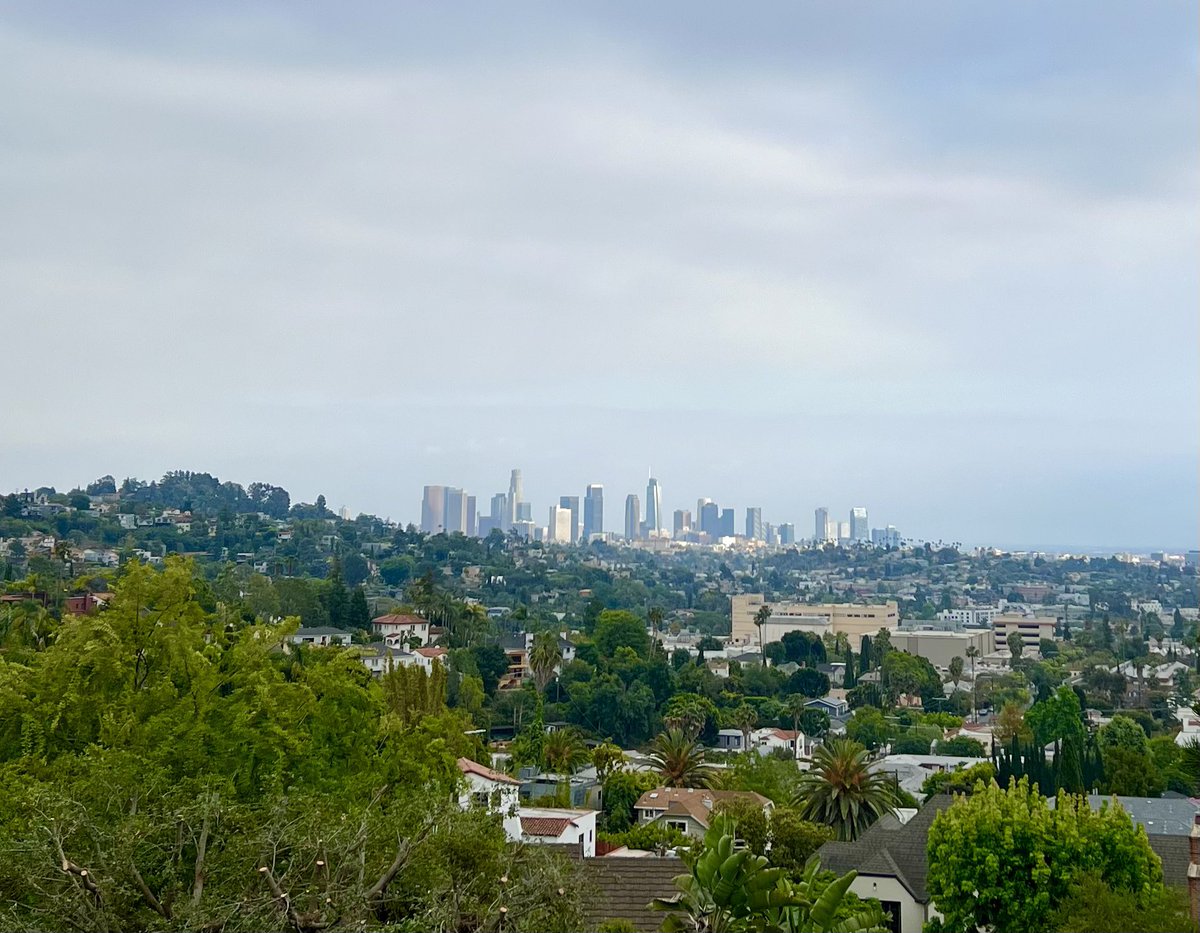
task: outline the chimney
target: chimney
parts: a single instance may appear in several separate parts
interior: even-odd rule
[[[1190,857],[1188,871],[1188,884],[1192,921],[1200,921],[1200,812],[1194,816],[1194,824],[1190,834]]]

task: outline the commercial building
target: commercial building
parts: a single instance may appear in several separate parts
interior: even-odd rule
[[[857,543],[869,541],[870,535],[867,509],[862,507],[855,507],[851,509],[850,520],[850,537],[853,542]]]
[[[980,657],[994,652],[993,635],[991,628],[957,632],[949,631],[909,630],[901,629],[892,632],[890,636],[892,647],[929,660],[935,667],[945,670],[949,668],[951,659],[956,656],[963,659],[966,671],[970,669],[970,663],[967,658],[967,649],[972,646],[978,650]]]
[[[504,493],[498,493],[492,496],[490,516],[492,522],[492,526],[506,532],[511,526],[511,518],[508,505],[508,496]]]
[[[599,484],[591,484],[587,488],[584,500],[583,535],[585,540],[590,540],[593,535],[603,534],[604,524],[603,486]]]
[[[518,521],[526,521],[531,520],[531,515],[527,517],[522,517],[520,508],[523,498],[523,483],[521,469],[512,469],[510,477],[510,484],[507,498],[508,518],[509,526]]]
[[[674,512],[673,517],[673,533],[674,537],[678,538],[691,531],[691,513],[687,510],[679,509]]]
[[[657,479],[650,477],[647,484],[645,525],[647,537],[656,537],[662,532],[662,516],[661,489]]]
[[[873,529],[871,532],[871,542],[873,546],[881,548],[899,548],[901,544],[901,536],[895,526],[889,525],[882,529]]]
[[[735,537],[735,514],[734,509],[728,508],[721,511],[720,527],[719,531],[721,537]]]
[[[698,517],[701,532],[714,539],[720,536],[720,510],[717,503],[707,499],[698,504]]]
[[[572,543],[572,531],[573,521],[571,509],[560,506],[550,506],[547,527],[548,540],[555,543],[564,544]]]
[[[426,485],[423,490],[423,495],[421,517],[421,531],[428,534],[436,534],[445,530],[446,487],[438,485]]]
[[[811,604],[789,601],[770,603],[771,617],[762,627],[762,644],[780,640],[784,634],[793,631],[811,632],[820,635],[827,633],[835,635],[845,633],[855,645],[862,635],[873,635],[882,629],[897,630],[899,623],[899,612],[897,603],[893,601],[875,605],[853,604]],[[741,645],[758,643],[759,633],[754,623],[755,616],[765,602],[763,594],[740,594],[732,597],[732,642]]]
[[[564,508],[570,510],[571,520],[571,526],[569,539],[570,543],[578,543],[581,537],[582,531],[582,518],[580,506],[580,497],[576,496],[561,496],[559,503],[560,508]]]
[[[764,540],[764,531],[761,511],[761,507],[748,507],[746,510],[745,535],[748,539],[755,540]]]
[[[630,540],[637,540],[640,536],[641,529],[640,506],[639,497],[635,494],[630,494],[626,496],[625,513],[625,539]]]
[[[444,491],[444,530],[447,534],[456,532],[464,534],[468,534],[467,521],[468,508],[467,497],[462,488],[446,487]]]
[[[820,507],[815,510],[814,533],[814,542],[820,544],[831,540],[835,536],[832,532],[828,508],[824,507]]]
[[[1059,620],[1052,617],[1002,613],[995,616],[993,620],[993,628],[996,650],[1006,648],[1009,635],[1015,632],[1021,636],[1026,651],[1037,651],[1041,639],[1054,640]]]
[[[784,523],[779,526],[779,542],[781,546],[791,546],[795,544],[795,526],[791,523]]]
[[[996,607],[984,606],[945,610],[938,612],[938,619],[959,625],[972,626],[982,626],[991,627],[994,619],[1001,611]]]

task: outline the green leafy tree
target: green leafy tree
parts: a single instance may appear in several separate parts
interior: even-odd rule
[[[881,710],[874,707],[863,707],[855,711],[854,716],[846,723],[846,736],[869,750],[877,750],[892,742],[897,734],[896,726],[889,722]]]
[[[983,758],[987,757],[987,751],[980,741],[969,736],[960,735],[950,739],[941,740],[936,743],[936,754],[963,757],[974,757]]]
[[[872,772],[868,769],[866,750],[862,745],[847,739],[833,739],[816,749],[810,770],[802,774],[795,800],[797,811],[803,818],[831,826],[839,840],[853,840],[880,817],[896,806],[895,788],[890,778],[881,772]]]
[[[772,864],[783,868],[790,874],[802,872],[811,858],[815,855],[822,845],[833,838],[833,831],[827,826],[806,820],[794,809],[788,806],[776,806],[771,812],[769,823],[770,851],[769,856]]]
[[[1060,793],[1054,809],[1025,779],[1003,791],[995,784],[978,786],[972,796],[960,798],[934,819],[928,838],[929,870],[926,883],[932,900],[944,917],[940,929],[957,933],[973,933],[977,928],[1039,932],[1051,929],[1051,912],[1067,898],[1072,882],[1086,872],[1096,872],[1107,885],[1136,899],[1148,888],[1162,883],[1160,862],[1149,846],[1144,832],[1118,807],[1107,807],[1093,813],[1085,799]]]
[[[1128,933],[1133,930],[1142,933],[1196,933],[1198,927],[1190,914],[1188,898],[1182,890],[1155,886],[1140,896],[1131,897],[1128,891],[1114,891],[1095,873],[1086,873],[1074,882],[1068,895],[1057,907],[1050,920],[1049,928],[1062,933]]]
[[[608,658],[614,657],[619,647],[628,647],[634,650],[639,657],[644,659],[649,656],[650,639],[645,624],[638,616],[631,612],[615,610],[605,610],[598,616],[593,638],[601,657]]]

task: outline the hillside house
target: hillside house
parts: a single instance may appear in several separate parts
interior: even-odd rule
[[[754,792],[744,791],[723,791],[695,788],[676,788],[660,787],[645,792],[638,800],[634,808],[635,817],[641,826],[660,822],[666,826],[675,828],[693,838],[702,839],[710,824],[713,810],[718,803],[734,800],[750,800],[769,814],[773,808],[773,803],[767,798]]]

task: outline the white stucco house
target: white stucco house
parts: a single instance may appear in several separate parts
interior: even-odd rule
[[[335,646],[348,647],[352,642],[352,633],[329,627],[301,627],[293,634],[291,639],[292,643],[297,645],[306,644],[318,646]]]
[[[415,637],[423,645],[428,645],[430,638],[430,624],[427,620],[415,615],[401,614],[390,614],[376,618],[372,622],[372,633],[385,638],[394,637],[406,641]]]
[[[585,809],[576,809],[520,807],[519,820],[522,841],[533,844],[569,844],[579,846],[583,857],[595,857],[597,832],[596,823],[598,811]]]
[[[520,812],[519,793],[520,782],[510,776],[463,757],[457,760],[457,765],[464,778],[458,797],[459,806],[465,809],[476,806],[501,814],[506,837],[513,842],[519,841],[523,838]]]

